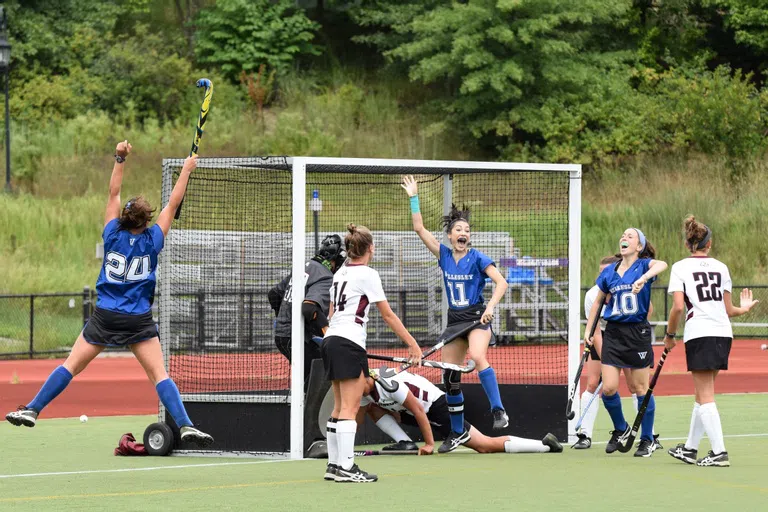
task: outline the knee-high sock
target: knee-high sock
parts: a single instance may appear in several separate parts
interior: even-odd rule
[[[635,413],[636,416],[639,410],[639,406],[644,398],[644,395],[640,397],[639,401],[637,393],[633,393],[631,402],[633,406]],[[652,435],[656,435],[655,428],[655,424],[652,431]]]
[[[529,439],[512,436],[507,436],[508,440],[504,442],[504,448],[506,453],[544,453],[550,451],[550,447],[545,445],[539,440]]]
[[[338,463],[343,469],[347,470],[351,469],[354,464],[354,446],[357,423],[353,420],[339,419],[336,424],[336,432],[339,448],[338,459]]]
[[[491,409],[504,409],[501,401],[499,388],[495,372],[493,368],[489,366],[489,367],[479,372],[478,375],[482,386],[487,396],[491,406]]]
[[[388,414],[384,414],[376,423],[377,427],[380,429],[391,438],[397,442],[402,441],[411,441],[411,438],[408,436],[397,422],[394,417]]]
[[[715,403],[712,402],[700,405],[700,418],[708,438],[709,438],[712,450],[716,455],[726,451],[724,443],[721,421],[720,416]]]
[[[655,398],[652,394],[641,423],[642,430],[641,431],[641,439],[645,439],[653,442],[653,429],[655,417]],[[637,401],[638,410],[644,399],[644,397],[637,397]]]
[[[597,415],[599,411],[599,405],[595,403],[595,400],[592,400],[593,394],[585,390],[581,397],[581,406],[582,410],[581,412],[584,416],[581,426],[581,430],[583,434],[590,438],[592,437],[593,430]],[[585,414],[584,408],[592,401],[588,409]]]
[[[327,436],[328,462],[329,464],[338,465],[339,455],[338,442],[336,430],[337,420],[336,418],[330,417],[327,423]]]
[[[156,388],[157,393],[161,401],[170,414],[174,421],[178,427],[189,426],[194,426],[188,415],[182,402],[179,391],[172,379],[168,378],[157,383]]]
[[[460,391],[457,395],[445,394],[449,410],[451,427],[454,432],[461,433],[464,431],[464,400],[463,393]]]
[[[39,413],[68,386],[74,376],[63,366],[58,366],[49,376],[34,398],[26,407],[34,410]]]
[[[689,449],[698,450],[699,444],[704,432],[704,427],[700,415],[700,404],[694,402],[688,436],[684,446]]]
[[[623,431],[627,429],[627,423],[624,417],[621,404],[621,400],[618,391],[614,394],[609,396],[603,393],[602,398],[604,404],[611,418],[614,425],[614,430]]]

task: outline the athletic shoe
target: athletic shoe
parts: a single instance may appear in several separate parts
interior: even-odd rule
[[[509,425],[509,419],[507,414],[505,410],[497,408],[492,410],[492,414],[494,419],[493,424],[493,430],[501,430],[505,428]]]
[[[557,439],[555,435],[548,433],[542,440],[542,444],[550,447],[550,453],[561,453],[564,449]]]
[[[19,406],[16,411],[6,414],[6,420],[16,426],[34,427],[36,424],[36,420],[38,416],[38,412],[25,406]]]
[[[697,464],[697,450],[691,449],[686,448],[684,443],[678,443],[675,447],[668,450],[668,454],[677,459],[689,464]]]
[[[727,452],[723,452],[719,454],[715,454],[711,449],[704,458],[700,459],[696,462],[696,465],[704,467],[706,466],[729,467],[730,465],[728,454]]]
[[[591,446],[591,438],[582,433],[577,433],[578,440],[575,444],[570,447],[576,449],[589,449]]]
[[[324,480],[329,481],[334,481],[337,474],[338,468],[339,467],[335,464],[329,464],[331,463],[327,464],[327,465],[324,477]]]
[[[637,450],[634,455],[636,457],[651,457],[652,453],[656,450],[656,444],[651,440],[641,439]]]
[[[364,483],[375,482],[379,479],[376,475],[368,473],[362,470],[355,464],[348,471],[339,466],[336,471],[335,482],[343,482]]]
[[[656,450],[663,450],[664,448],[661,444],[658,439],[659,438],[659,434],[655,434],[654,436],[653,434],[653,440],[655,447]]]
[[[198,445],[200,447],[205,447],[211,445],[214,441],[213,437],[191,426],[185,426],[180,428],[182,442],[191,442]]]
[[[615,430],[611,431],[611,437],[606,445],[605,452],[609,454],[614,452],[618,449],[619,445],[619,438],[623,436],[628,435],[631,430],[631,426],[627,425],[624,431]]]
[[[438,449],[438,453],[446,453],[450,452],[454,450],[459,446],[465,443],[470,440],[470,436],[469,431],[465,429],[462,433],[457,433],[452,430],[446,438]]]
[[[384,451],[418,451],[418,445],[412,441],[401,440],[394,444],[389,445],[385,446],[380,450]]]

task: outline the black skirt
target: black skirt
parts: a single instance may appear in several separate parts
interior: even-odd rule
[[[603,338],[601,358],[603,364],[620,368],[639,369],[653,367],[654,354],[652,348],[652,328],[647,322],[629,323],[611,322],[609,321],[603,334]]]
[[[349,379],[356,379],[362,374],[367,376],[369,372],[367,353],[361,346],[346,338],[338,336],[329,336],[324,339],[321,350],[326,376],[329,381]]]
[[[122,347],[160,336],[157,325],[153,320],[151,312],[137,315],[133,315],[115,312],[108,310],[96,308],[93,314],[82,331],[83,338],[90,344],[114,347]]]
[[[446,328],[441,334],[439,339],[447,339],[460,332],[470,324],[480,319],[485,310],[484,304],[478,304],[462,310],[455,310],[449,309],[447,316],[447,324]],[[469,334],[476,329],[487,330],[491,328],[491,323],[486,324],[479,324],[469,332],[467,332],[463,338],[468,339]]]
[[[732,343],[732,338],[722,337],[702,337],[700,338],[692,339],[685,342],[685,348],[688,371],[728,370],[728,361]]]

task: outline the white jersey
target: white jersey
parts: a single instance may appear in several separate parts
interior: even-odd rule
[[[339,336],[350,340],[366,349],[366,326],[370,304],[386,300],[380,277],[377,271],[365,265],[354,265],[347,264],[335,273],[330,291],[330,301],[333,306],[333,314],[324,337],[333,336]]]
[[[411,413],[403,405],[407,397],[409,391],[414,395],[423,408],[426,414],[429,411],[433,403],[445,394],[427,379],[420,375],[412,374],[406,371],[402,371],[389,379],[390,380],[399,383],[398,390],[393,393],[388,392],[378,385],[374,386],[373,396],[369,395],[363,396],[361,400],[361,406],[365,406],[369,404],[373,403],[385,409],[395,412],[406,412]]]
[[[584,304],[585,318],[588,319],[593,305],[598,295],[599,291],[599,287],[596,285],[589,289],[585,295]],[[606,320],[601,317],[600,320],[600,327],[601,331],[605,331],[606,325]]]
[[[686,306],[686,320],[684,334],[684,342],[693,339],[704,337],[733,337],[732,328],[723,300],[724,292],[731,292],[732,283],[729,271],[726,265],[716,259],[708,257],[690,257],[675,263],[672,267],[668,289],[668,293],[683,292]]]

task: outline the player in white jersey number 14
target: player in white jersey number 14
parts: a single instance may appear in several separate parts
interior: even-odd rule
[[[361,483],[377,481],[377,477],[362,470],[354,463],[354,444],[357,424],[356,419],[369,372],[366,345],[366,327],[370,305],[375,303],[383,319],[396,335],[408,345],[409,361],[414,364],[420,364],[422,354],[415,340],[392,310],[386,299],[379,274],[368,266],[373,257],[375,248],[371,232],[366,228],[350,224],[344,241],[349,260],[334,276],[330,291],[329,325],[321,347],[321,351],[327,378],[331,382],[334,396],[334,409],[327,425],[328,464],[325,475],[326,480]]]

